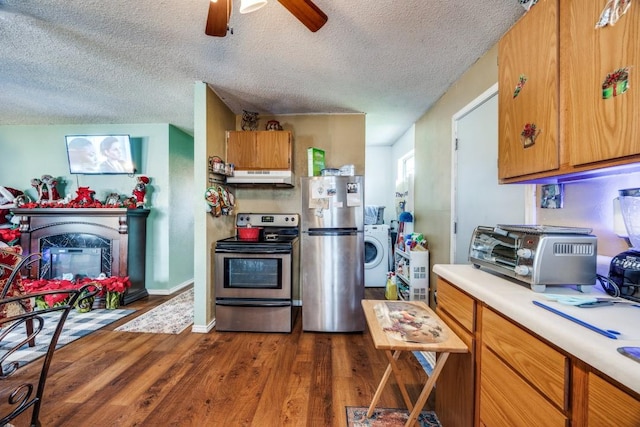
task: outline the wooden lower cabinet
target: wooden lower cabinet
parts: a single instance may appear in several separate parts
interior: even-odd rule
[[[474,415],[474,385],[475,343],[473,335],[463,329],[450,317],[444,312],[436,310],[439,316],[465,343],[469,349],[469,353],[451,353],[438,379],[438,384],[436,388],[436,403],[435,407],[436,413],[443,426],[472,426]]]
[[[568,393],[569,362],[567,357],[534,337],[523,329],[517,326],[490,309],[483,307],[482,312],[482,345],[488,348],[523,378],[527,382],[537,389],[547,399],[558,408],[564,411],[569,410]],[[484,368],[484,359],[481,360]]]
[[[482,344],[479,375],[480,380],[479,414],[480,422],[492,426],[511,426],[528,425],[532,421],[535,426],[568,426],[567,412],[569,405],[568,398],[568,358],[487,307],[482,307],[480,311]]]
[[[640,401],[632,396],[617,388],[610,383],[603,379],[593,373],[589,373],[589,385],[587,419],[587,425],[593,426],[640,427]]]
[[[453,284],[439,277],[437,281],[437,313],[471,349],[469,354],[451,354],[436,384],[436,413],[444,426],[473,426],[504,427],[525,426],[606,427],[640,427],[640,395],[611,381],[583,362],[567,354],[459,289]]]
[[[438,302],[436,313],[462,340],[469,347],[469,353],[460,354],[456,353],[451,353],[439,377],[435,391],[436,395],[436,412],[443,426],[472,426],[474,422],[475,380],[475,301],[470,297],[439,277],[437,283],[437,298]]]
[[[568,418],[525,380],[513,368],[502,361],[487,347],[483,345],[481,352],[479,411],[480,422],[488,426],[504,427],[523,426],[556,426],[565,427],[568,422]]]
[[[574,410],[572,416],[572,427],[588,426],[593,427],[606,427],[610,426],[623,427],[640,427],[640,398],[636,394],[628,393],[597,374],[586,364],[578,362],[573,369],[573,382]]]

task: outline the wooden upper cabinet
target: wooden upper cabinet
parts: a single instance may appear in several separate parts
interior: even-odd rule
[[[287,131],[227,131],[227,162],[234,164],[236,170],[290,170],[292,163],[292,141],[291,132]]]
[[[637,118],[640,107],[640,92],[637,66],[640,60],[640,8],[633,6],[612,26],[595,27],[607,3],[599,0],[540,0],[499,41],[499,179],[501,183],[523,182],[544,179],[585,177],[617,172],[608,168],[624,165],[627,171],[640,170],[640,122]],[[527,147],[521,136],[527,124],[535,124],[539,133],[534,143]],[[516,97],[514,93],[521,76],[527,79]]]
[[[640,154],[640,6],[634,3],[615,25],[595,28],[606,2],[598,0],[563,0],[561,14],[568,17],[561,31],[561,44],[568,47],[561,52],[564,77],[562,81],[562,96],[566,102],[561,119],[564,124],[566,143],[569,149],[569,163],[573,166],[621,158]],[[612,84],[608,90],[602,88],[608,76],[628,67],[629,73],[626,92],[624,83]]]
[[[498,166],[500,179],[511,178],[535,173],[555,170],[559,169],[559,55],[559,11],[558,0],[541,0],[526,13],[502,38],[499,43],[499,157]],[[526,138],[527,130],[535,136]]]

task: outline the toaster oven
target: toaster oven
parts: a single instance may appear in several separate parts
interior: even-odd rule
[[[499,225],[495,227],[477,226],[472,235],[469,252],[469,261],[477,268],[483,267],[529,285],[534,292],[544,292],[547,285],[575,285],[581,291],[588,292],[596,281],[597,259],[597,238],[591,234],[591,229],[584,228],[537,225]]]

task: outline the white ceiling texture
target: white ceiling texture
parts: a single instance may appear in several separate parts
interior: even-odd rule
[[[525,12],[518,0],[313,0],[328,16],[327,24],[313,34],[276,0],[251,14],[239,14],[240,0],[234,1],[230,23],[234,33],[212,38],[204,33],[210,0],[0,0],[0,124],[172,123],[192,134],[194,81],[206,81],[237,115],[244,109],[265,114],[295,114],[366,113],[366,145],[391,145],[481,56],[498,41],[501,35]]]

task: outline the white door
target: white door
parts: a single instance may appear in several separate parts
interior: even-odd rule
[[[497,165],[498,151],[498,100],[496,84],[453,117],[453,134],[457,141],[457,147],[453,155],[453,180],[452,220],[451,263],[468,263],[469,244],[474,228],[479,225],[494,226],[498,224],[525,224],[530,217],[526,213],[531,207],[529,202],[533,194],[533,185],[513,184],[499,185]]]

